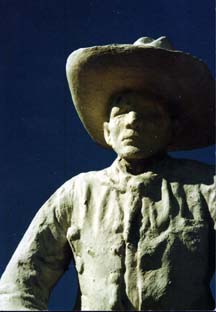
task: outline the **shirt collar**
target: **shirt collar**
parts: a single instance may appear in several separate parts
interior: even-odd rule
[[[148,165],[142,173],[135,175],[128,172],[126,167],[121,160],[119,156],[108,169],[109,180],[110,179],[111,179],[113,184],[124,185],[126,184],[124,183],[131,184],[137,184],[144,183],[148,184],[162,176],[164,171],[167,171],[168,162],[170,158],[168,155],[163,155],[163,157],[157,158],[152,159],[152,161],[148,163]]]

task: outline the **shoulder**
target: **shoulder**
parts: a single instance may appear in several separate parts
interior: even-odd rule
[[[73,191],[74,189],[76,190],[80,187],[99,184],[104,183],[102,182],[108,179],[109,179],[109,167],[101,170],[95,171],[93,171],[83,172],[73,177],[64,183],[59,189],[60,192],[65,192],[67,193]]]
[[[177,166],[182,168],[186,168],[191,170],[194,171],[194,170],[198,172],[205,172],[214,173],[214,165],[210,165],[196,160],[186,159],[180,159],[169,157],[170,164],[174,165],[172,166]]]
[[[189,184],[212,184],[214,180],[215,171],[215,167],[213,165],[209,165],[205,163],[200,162],[196,160],[184,159],[177,159],[169,157],[168,163],[168,167],[170,175],[174,178],[174,177],[179,179]]]
[[[66,182],[66,184],[71,185],[73,184],[75,186],[78,184],[87,184],[85,185],[92,184],[92,183],[95,184],[101,183],[108,178],[109,174],[109,168],[106,168],[101,170],[95,171],[84,172],[79,174],[75,176],[70,180]]]

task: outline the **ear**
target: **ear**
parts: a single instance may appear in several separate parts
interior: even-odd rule
[[[174,119],[173,121],[172,130],[172,136],[175,138],[180,136],[182,131],[182,125],[178,119]]]
[[[110,132],[109,128],[109,124],[108,122],[104,122],[103,124],[104,136],[106,142],[109,146],[113,146],[111,144]]]

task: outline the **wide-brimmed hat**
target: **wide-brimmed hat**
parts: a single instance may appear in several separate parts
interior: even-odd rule
[[[109,119],[109,110],[110,100],[115,94],[129,90],[134,91],[139,91],[148,90],[162,97],[170,103],[180,125],[180,130],[173,138],[172,143],[169,147],[169,150],[184,150],[203,147],[214,143],[214,81],[206,65],[199,59],[189,54],[174,49],[166,37],[161,37],[156,40],[146,37],[142,37],[133,44],[115,44],[82,48],[75,51],[68,57],[66,68],[67,77],[74,105],[81,120],[84,126],[92,138],[98,143],[105,147],[109,147],[105,141],[103,131],[103,123]]]

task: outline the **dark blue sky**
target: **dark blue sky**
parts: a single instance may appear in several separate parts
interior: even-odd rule
[[[79,121],[72,104],[65,74],[65,64],[67,56],[75,49],[82,47],[112,43],[132,43],[140,37],[145,36],[156,38],[162,35],[168,36],[176,48],[193,54],[204,60],[209,66],[210,70],[214,73],[214,0],[190,0],[78,0],[36,0],[0,0],[0,111],[1,123],[0,140],[1,148],[0,159],[1,163],[0,222],[0,242],[1,248],[0,273],[2,273],[17,245],[37,210],[64,181],[81,172],[103,168],[109,165],[115,157],[111,151],[104,150],[92,142]],[[54,292],[50,305],[50,309],[70,309],[73,303],[72,275],[67,273]],[[214,162],[214,148],[210,147],[202,150],[178,153],[174,156],[196,159],[209,163]]]

